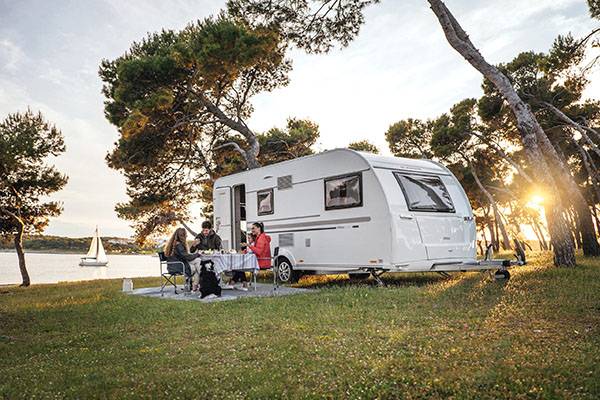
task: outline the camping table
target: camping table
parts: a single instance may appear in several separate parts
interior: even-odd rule
[[[216,274],[220,274],[227,271],[239,271],[250,272],[253,274],[254,282],[254,290],[256,290],[256,277],[259,271],[259,266],[257,258],[255,254],[200,254],[200,259],[203,261],[212,261],[214,264],[213,269]]]

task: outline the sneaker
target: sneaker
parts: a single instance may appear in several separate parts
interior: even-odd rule
[[[244,286],[237,288],[238,290],[246,292],[248,291],[248,288],[246,287],[242,287]]]
[[[204,298],[207,299],[213,299],[218,297],[214,294],[209,294],[209,295]]]
[[[235,286],[233,285],[228,284],[223,286],[222,285],[222,289],[229,290],[235,289]]]

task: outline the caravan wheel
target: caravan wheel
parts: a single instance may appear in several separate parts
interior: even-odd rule
[[[302,274],[298,271],[294,271],[289,260],[285,258],[280,258],[277,267],[277,279],[281,282],[287,284],[296,283],[299,279]]]

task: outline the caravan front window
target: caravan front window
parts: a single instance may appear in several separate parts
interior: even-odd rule
[[[438,176],[410,174],[394,172],[394,174],[403,191],[408,207],[410,211],[450,212],[455,212],[452,200],[444,184]]]
[[[362,176],[359,174],[347,176],[325,179],[325,209],[327,210],[362,206]]]
[[[274,212],[274,208],[273,189],[266,190],[257,192],[257,202],[258,208],[257,212],[259,216],[273,214]]]

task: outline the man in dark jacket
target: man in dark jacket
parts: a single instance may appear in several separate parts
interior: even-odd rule
[[[197,251],[212,250],[222,250],[222,241],[221,239],[212,228],[211,221],[204,221],[202,224],[202,231],[196,236],[192,246],[191,245],[190,252],[193,253]]]
[[[220,250],[222,247],[222,241],[221,239],[212,228],[211,221],[204,221],[202,224],[202,230],[195,238],[190,250],[193,254],[197,251],[212,250]],[[212,270],[207,270],[207,266],[215,265],[211,260],[201,261],[200,283],[201,299],[211,294],[218,296],[221,296],[221,288],[218,284],[217,278]]]

